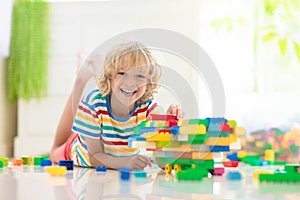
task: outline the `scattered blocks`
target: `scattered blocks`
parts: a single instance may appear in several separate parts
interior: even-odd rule
[[[21,157],[21,158],[23,161],[23,165],[30,165],[30,157]]]
[[[53,176],[63,176],[65,175],[67,171],[67,167],[65,166],[46,166],[44,169],[47,173]]]
[[[1,161],[4,167],[7,166],[8,166],[8,158],[6,157],[0,157],[0,161]]]
[[[58,163],[59,166],[66,166],[67,170],[73,170],[74,166],[74,161],[72,160],[60,160]]]
[[[239,161],[223,161],[222,163],[224,167],[237,167],[239,163]]]
[[[225,170],[223,167],[215,167],[213,171],[213,175],[218,176],[222,176],[224,174]]]

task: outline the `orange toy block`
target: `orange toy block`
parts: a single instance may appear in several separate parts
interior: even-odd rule
[[[209,137],[205,142],[206,145],[211,146],[215,146],[213,145],[220,146],[229,146],[230,144],[230,138],[228,137]]]
[[[21,159],[12,159],[12,161],[13,165],[18,166],[23,165],[23,160]]]

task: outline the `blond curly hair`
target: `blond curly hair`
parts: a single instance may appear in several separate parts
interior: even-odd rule
[[[124,60],[129,61],[130,66],[134,66],[136,67],[143,66],[147,66],[147,74],[145,74],[149,80],[146,89],[145,93],[136,103],[141,104],[149,100],[154,98],[154,93],[157,93],[158,87],[159,89],[158,80],[160,79],[162,71],[161,67],[154,58],[150,51],[142,44],[139,42],[128,42],[119,45],[111,50],[107,55],[105,59],[104,68],[100,74],[98,78],[97,84],[100,93],[104,96],[111,94],[112,90],[111,85],[111,78],[118,74],[118,70],[122,67],[121,65]]]

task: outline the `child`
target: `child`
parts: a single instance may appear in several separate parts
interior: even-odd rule
[[[152,165],[152,159],[138,154],[138,149],[134,148],[128,148],[128,137],[133,134],[133,129],[146,119],[149,114],[159,112],[158,106],[153,100],[153,94],[158,90],[158,81],[161,75],[161,68],[154,59],[150,51],[138,42],[128,42],[121,45],[114,49],[106,56],[104,68],[98,79],[97,88],[89,92],[80,102],[74,119],[72,113],[72,94],[69,98],[58,127],[50,155],[51,159],[55,162],[59,160],[73,160],[75,165],[93,167],[104,165],[108,168],[117,169],[121,167],[128,167],[133,170],[142,170],[146,167]],[[171,105],[167,111],[167,114],[175,115],[180,119],[182,116],[182,112],[179,106]],[[78,87],[82,92],[84,84],[87,80],[85,74],[77,77],[74,88]]]

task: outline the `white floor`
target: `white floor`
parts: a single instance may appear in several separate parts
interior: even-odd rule
[[[28,166],[11,166],[0,168],[0,199],[7,200],[33,200],[37,199],[48,200],[86,199],[90,200],[99,199],[144,199],[148,200],[185,199],[300,199],[300,183],[274,183],[262,184],[253,179],[253,170],[259,167],[240,166],[236,169],[231,169],[227,168],[226,171],[231,170],[239,170],[242,175],[242,180],[236,181],[230,181],[226,179],[226,174],[209,178],[205,178],[200,181],[176,181],[172,175],[167,176],[161,171],[156,168],[147,170],[148,178],[136,178],[131,176],[129,181],[121,181],[119,172],[115,170],[109,170],[105,173],[96,173],[95,169],[91,169],[75,167],[73,171],[68,171],[66,175],[62,177],[53,177],[44,172],[42,167]]]

